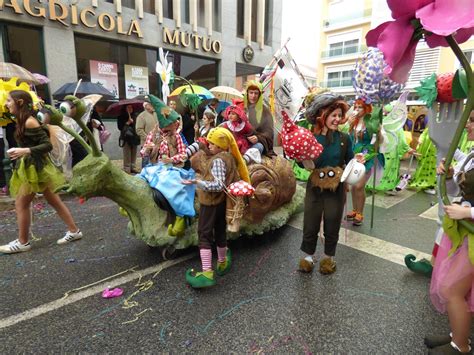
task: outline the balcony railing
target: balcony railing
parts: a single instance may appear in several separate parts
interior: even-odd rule
[[[343,48],[332,49],[323,51],[321,53],[321,59],[340,57],[352,55],[356,54],[361,53],[367,50],[367,46],[365,45],[360,45],[358,46],[351,46]]]
[[[333,26],[341,25],[342,24],[346,22],[351,22],[359,20],[365,18],[371,17],[372,13],[372,8],[368,8],[370,9],[366,9],[361,13],[357,14],[353,14],[337,17],[325,19],[323,21],[323,27],[326,28]]]
[[[350,79],[338,79],[336,80],[329,80],[324,82],[320,82],[319,86],[325,88],[345,87],[351,87],[352,85],[352,80]]]

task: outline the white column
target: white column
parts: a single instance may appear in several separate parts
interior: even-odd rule
[[[158,20],[159,25],[160,24],[163,23],[163,5],[162,0],[154,0],[155,1],[155,14]],[[150,0],[150,1],[154,1],[152,0]]]
[[[181,27],[181,4],[180,0],[173,0],[173,19],[174,19],[176,23],[176,27],[179,28]]]
[[[141,20],[144,16],[144,11],[143,2],[144,0],[139,0],[135,0],[135,8],[138,13],[138,16]],[[146,0],[144,1],[153,1],[151,0]]]
[[[213,0],[205,0],[205,22],[207,30],[207,33],[209,36],[212,35],[213,28]]]
[[[258,0],[257,9],[257,41],[259,44],[260,49],[264,49],[264,41],[265,19],[265,0]]]
[[[197,4],[198,0],[189,0],[190,18],[190,23],[192,26],[192,28],[193,32],[197,32],[198,22],[198,8]]]
[[[244,40],[246,40],[247,44],[247,45],[251,45],[251,28],[252,4],[252,0],[244,0]]]
[[[114,3],[116,7],[116,11],[118,14],[122,13],[122,4],[121,0],[114,0]]]

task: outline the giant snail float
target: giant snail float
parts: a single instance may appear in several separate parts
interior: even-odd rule
[[[105,197],[114,201],[125,211],[129,219],[128,231],[134,236],[152,247],[160,247],[165,259],[173,257],[176,250],[187,248],[198,244],[197,227],[196,229],[199,207],[195,201],[197,216],[189,220],[183,236],[173,236],[168,233],[167,226],[171,223],[169,215],[155,203],[153,189],[143,180],[126,173],[112,163],[108,156],[103,153],[96,144],[92,134],[82,119],[87,110],[86,102],[74,96],[67,96],[58,110],[50,106],[46,105],[42,111],[47,114],[40,115],[40,121],[46,117],[49,124],[59,126],[77,139],[85,147],[89,154],[73,168],[72,179],[60,189],[86,200],[95,197]],[[235,239],[242,235],[254,236],[282,227],[301,206],[304,198],[304,189],[297,185],[290,163],[280,156],[270,158],[265,157],[260,164],[253,164],[248,167],[251,183],[255,190],[252,197],[244,196],[244,210],[237,213],[242,217],[239,230],[228,234],[228,239]],[[62,125],[63,114],[73,118],[81,128],[90,143],[88,144],[75,132]],[[193,166],[199,163],[199,153],[192,157]]]

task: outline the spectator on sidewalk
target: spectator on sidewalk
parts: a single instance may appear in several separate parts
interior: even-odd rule
[[[152,131],[157,124],[158,120],[155,112],[154,111],[153,107],[150,102],[144,102],[143,106],[145,110],[138,115],[136,123],[136,131],[140,138],[140,143],[143,148],[145,142],[148,134]],[[142,160],[142,167],[146,166],[149,162],[149,156],[144,156]]]

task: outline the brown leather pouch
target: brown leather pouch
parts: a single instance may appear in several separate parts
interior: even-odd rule
[[[322,190],[328,190],[335,191],[339,185],[343,171],[343,169],[339,167],[326,167],[324,168],[314,169],[310,176],[310,179],[313,186],[318,187]]]

